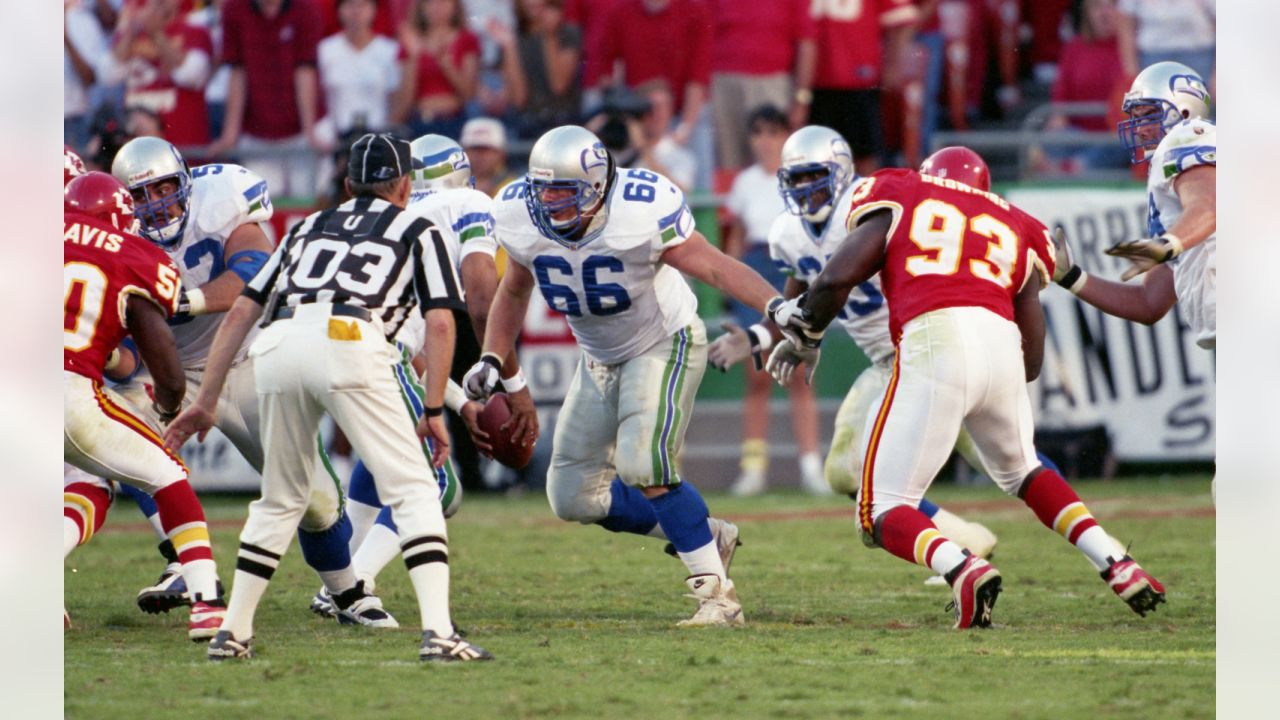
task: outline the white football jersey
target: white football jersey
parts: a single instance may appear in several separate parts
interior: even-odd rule
[[[188,289],[198,288],[226,271],[225,244],[230,235],[242,225],[269,221],[273,211],[266,182],[258,175],[240,166],[231,164],[211,164],[193,168],[187,220],[180,242],[165,250],[178,266],[183,286]],[[185,369],[203,369],[215,334],[225,313],[213,313],[170,321],[181,363]],[[241,358],[256,335],[256,326],[238,352],[237,359]]]
[[[1216,126],[1208,120],[1192,119],[1182,122],[1169,131],[1159,144],[1151,157],[1148,179],[1148,236],[1157,237],[1174,225],[1182,213],[1182,206],[1173,186],[1174,180],[1180,173],[1201,165],[1216,166]],[[1216,233],[1198,245],[1188,250],[1170,262],[1175,275],[1175,288],[1182,315],[1196,334],[1197,344],[1205,348],[1214,348],[1216,344]]]
[[[697,299],[679,271],[662,263],[661,253],[686,241],[694,231],[694,220],[681,191],[666,178],[649,170],[620,168],[608,198],[608,218],[600,235],[576,249],[544,236],[534,225],[525,203],[526,182],[520,181],[508,185],[494,203],[495,234],[512,261],[531,271],[548,306],[566,315],[572,332],[586,354],[601,364],[616,364],[631,359],[697,320]]]
[[[411,196],[405,212],[429,219],[440,230],[460,280],[462,261],[472,253],[480,252],[492,257],[496,256],[497,246],[493,231],[492,198],[482,192],[469,188],[453,188],[438,190],[414,190]],[[413,312],[395,336],[395,341],[416,353],[422,347],[425,340],[425,321],[420,313]],[[464,298],[466,290],[465,285],[461,290]]]
[[[815,238],[811,225],[798,216],[785,211],[774,220],[768,239],[770,255],[779,269],[786,274],[811,285],[847,236],[843,222],[836,219],[848,216],[852,201],[853,189],[862,179],[856,177],[838,200],[821,234]],[[873,363],[886,362],[893,357],[894,348],[889,328],[889,314],[877,275],[851,290],[847,303],[836,316],[840,324]]]

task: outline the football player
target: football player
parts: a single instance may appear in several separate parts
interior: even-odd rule
[[[764,278],[713,248],[697,230],[683,194],[667,179],[646,169],[620,169],[597,137],[580,126],[562,126],[545,133],[533,146],[525,180],[507,186],[494,203],[495,233],[511,259],[490,312],[482,359],[468,372],[463,384],[471,399],[485,398],[498,386],[501,369],[523,321],[531,292],[537,287],[550,307],[564,314],[583,352],[557,424],[546,488],[553,512],[562,520],[597,524],[611,531],[666,537],[688,569],[687,586],[700,604],[696,614],[680,625],[740,625],[745,619],[727,570],[737,543],[738,528],[723,520],[709,519],[707,506],[695,487],[680,476],[676,463],[706,362],[706,336],[693,293],[680,273],[693,276],[761,311],[784,304]],[[528,431],[513,439],[529,443],[536,437]]]
[[[172,326],[184,372],[193,391],[199,388],[212,340],[227,310],[267,259],[274,246],[259,224],[270,219],[272,207],[266,182],[240,165],[212,164],[189,169],[176,147],[159,138],[141,137],[124,144],[113,161],[112,172],[133,194],[141,235],[166,252],[178,268],[185,288]],[[340,481],[332,475],[326,458],[320,457],[314,466],[332,480],[323,484],[332,493],[314,493],[298,534],[304,559],[320,576],[341,607],[340,622],[379,626],[394,623],[379,601],[355,582],[348,544],[351,524],[343,513]],[[253,379],[253,359],[247,356],[253,333],[241,347],[220,398],[216,426],[259,473],[263,463],[258,400]],[[139,603],[150,611],[165,611],[185,601],[185,590],[179,577],[166,576],[155,586],[140,592]],[[126,397],[145,398],[145,388],[137,381],[125,391]],[[319,441],[316,451],[323,456]]]
[[[490,307],[497,285],[495,258],[497,244],[493,237],[492,198],[474,189],[469,159],[461,146],[445,136],[428,134],[411,142],[411,153],[418,168],[413,171],[413,191],[405,211],[411,216],[429,218],[443,238],[461,282],[468,313],[477,337],[483,337]],[[383,507],[375,488],[374,478],[361,460],[352,471],[348,491],[348,511],[353,524],[352,543],[355,575],[372,593],[378,573],[401,553],[397,530],[388,507]],[[415,414],[422,414],[422,391],[416,379],[421,376],[421,362],[416,356],[424,346],[424,322],[415,314],[395,338],[404,359],[400,377]],[[503,385],[510,402],[525,408],[514,420],[534,423],[533,434],[537,433],[534,405],[513,351],[504,363]],[[475,423],[482,404],[467,400],[460,387],[451,382],[445,403],[463,418],[481,450],[487,450],[485,435]],[[446,518],[451,517],[460,507],[463,492],[451,460],[435,470]],[[311,607],[317,613],[326,613],[326,592],[320,591]],[[525,427],[512,425],[511,432],[525,433]]]
[[[784,143],[778,186],[788,209],[773,222],[768,238],[770,255],[789,277],[782,294],[789,299],[806,291],[845,236],[839,221],[829,221],[848,214],[853,187],[861,179],[853,169],[851,149],[837,131],[821,126],[808,126],[795,131]],[[855,497],[862,466],[860,451],[866,415],[889,381],[894,351],[889,332],[887,307],[876,276],[856,287],[837,316],[840,324],[872,363],[854,382],[836,414],[835,431],[823,470],[828,483],[835,492]],[[768,323],[759,323],[743,333],[727,333],[710,344],[708,353],[710,365],[723,370],[751,357],[762,366],[763,356],[782,335]],[[919,507],[943,532],[980,557],[990,557],[998,538],[982,524],[966,521],[923,498]],[[965,163],[953,160],[958,148],[942,150],[925,163],[934,173],[955,174]],[[964,433],[956,446],[974,468],[982,468]],[[985,163],[961,180],[982,183],[981,189],[989,189]]]
[[[154,497],[165,532],[174,548],[191,602],[188,636],[196,641],[212,638],[226,612],[217,587],[217,575],[203,510],[188,480],[187,468],[177,456],[167,451],[152,426],[140,418],[137,408],[103,386],[103,368],[127,333],[133,336],[154,380],[154,400],[147,402],[157,416],[172,419],[182,403],[186,382],[165,320],[176,311],[180,293],[179,272],[168,257],[136,235],[132,200],[126,188],[112,176],[97,171],[75,178],[64,190],[64,461],[90,475],[138,486]],[[88,541],[103,522],[110,502],[109,486],[91,476],[87,482],[75,477],[64,491],[65,556],[77,545]]]
[[[863,470],[858,495],[859,528],[864,540],[901,558],[933,569],[951,584],[956,628],[987,627],[1002,584],[995,567],[946,537],[916,506],[950,453],[962,428],[968,429],[983,467],[1002,490],[1023,500],[1043,523],[1081,551],[1121,599],[1142,616],[1164,601],[1164,588],[1135,562],[1102,528],[1062,477],[1038,461],[1033,444],[1034,426],[1026,383],[1038,377],[1043,354],[1044,320],[1038,294],[1054,267],[1053,241],[1044,227],[1000,197],[964,183],[905,170],[886,170],[869,177],[854,188],[848,213],[839,218],[848,235],[806,292],[775,311],[788,335],[773,351],[768,366],[780,383],[788,382],[798,364],[816,365],[822,333],[846,303],[850,292],[878,272],[889,309],[890,336],[896,349],[893,370],[876,412],[867,417]]]
[[[1196,335],[1197,344],[1210,350],[1216,346],[1216,126],[1209,118],[1210,97],[1202,79],[1191,68],[1174,62],[1162,62],[1151,65],[1136,76],[1122,103],[1127,118],[1119,123],[1119,134],[1135,165],[1148,161],[1148,238],[1118,244],[1106,250],[1107,254],[1128,259],[1132,266],[1121,275],[1124,282],[1141,275],[1142,283],[1131,285],[1092,276],[1073,263],[1067,243],[1058,242],[1058,266],[1053,279],[1089,304],[1118,317],[1151,325],[1166,315],[1176,302],[1181,304],[1182,315]]]

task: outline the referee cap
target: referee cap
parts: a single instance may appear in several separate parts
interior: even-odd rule
[[[390,133],[367,133],[359,138],[351,147],[348,163],[348,176],[352,182],[367,184],[383,182],[407,175],[414,169],[410,144],[409,142]]]

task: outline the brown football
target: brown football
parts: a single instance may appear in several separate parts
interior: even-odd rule
[[[512,416],[506,393],[496,393],[487,401],[478,417],[478,423],[481,429],[490,436],[488,441],[492,446],[492,454],[494,459],[512,469],[521,469],[530,462],[534,448],[532,444],[524,448],[511,441],[509,434],[500,429]]]

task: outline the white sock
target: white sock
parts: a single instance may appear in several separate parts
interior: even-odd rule
[[[1075,545],[1088,559],[1099,572],[1106,570],[1110,565],[1110,559],[1118,560],[1125,554],[1122,546],[1105,532],[1101,526],[1096,525],[1084,531],[1077,539]]]
[[[817,451],[802,454],[799,459],[799,464],[802,475],[808,479],[823,480],[823,458]]]
[[[269,580],[237,569],[234,575],[234,581],[225,617],[220,629],[229,631],[235,640],[243,642],[253,637],[253,619],[256,608],[269,584]]]
[[[965,561],[966,556],[962,547],[953,541],[947,539],[935,549],[930,561],[930,568],[939,575],[944,575],[954,569]]]
[[[380,507],[371,506],[348,498],[345,507],[352,526],[352,533],[349,543],[350,552],[354,555],[361,545],[373,525],[381,509]]]
[[[169,539],[161,523],[159,511],[146,517],[148,523],[152,526],[153,530],[162,542]]]
[[[200,595],[203,600],[209,601],[217,598],[217,573],[215,560],[210,559],[199,559],[181,563],[181,572],[188,588],[193,597]]]
[[[68,517],[64,516],[64,559],[68,556],[73,549],[78,546],[81,536],[80,526]]]
[[[450,617],[448,601],[449,595],[449,568],[446,562],[432,562],[419,565],[409,570],[409,575],[418,599],[423,630],[431,630],[440,636],[447,637],[453,634],[454,628]]]
[[[394,559],[401,553],[398,535],[385,525],[375,523],[368,531],[352,558],[355,579],[365,581],[367,591],[372,592],[377,575]]]
[[[344,591],[352,588],[356,583],[357,578],[354,572],[353,564],[339,570],[329,571],[316,571],[325,586],[329,591],[331,595],[336,595]]]
[[[690,575],[714,574],[723,581],[726,577],[722,561],[716,544],[714,540],[690,552],[678,552],[679,556],[688,569]]]

